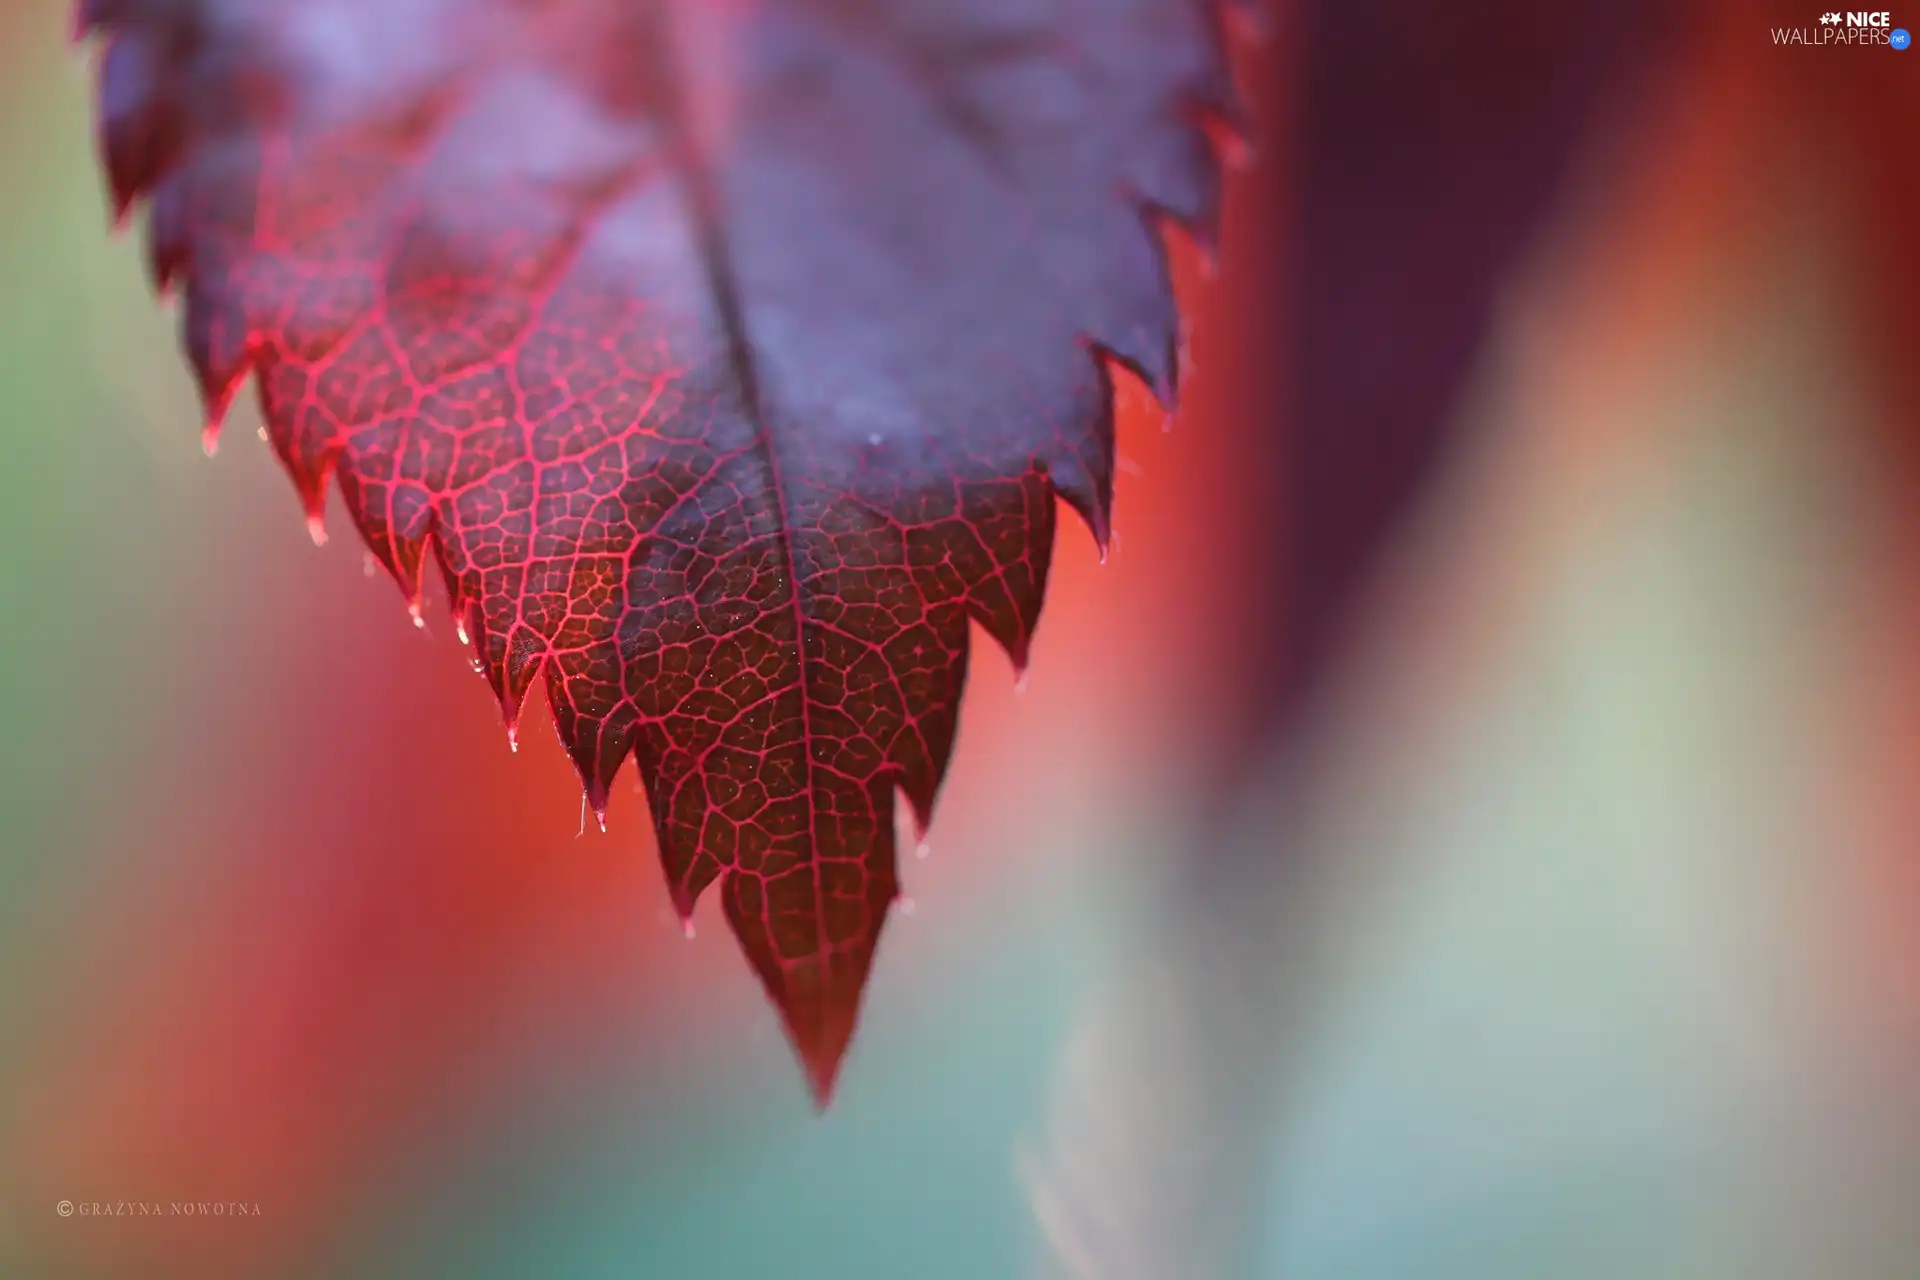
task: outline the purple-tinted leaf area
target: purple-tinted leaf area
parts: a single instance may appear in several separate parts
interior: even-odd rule
[[[511,728],[537,680],[596,809],[629,755],[643,779],[674,904],[684,915],[717,879],[727,918],[784,1019],[820,1102],[829,1098],[885,917],[896,897],[895,793],[925,826],[949,760],[975,621],[1023,665],[1039,615],[1062,497],[1105,542],[1113,466],[1110,361],[1173,397],[1178,323],[1159,231],[1168,219],[1205,239],[1214,223],[1219,171],[1210,137],[1236,117],[1217,0],[86,0],[79,30],[101,36],[100,139],[117,209],[145,200],[153,278],[183,294],[185,344],[215,427],[237,385],[254,377],[268,434],[319,536],[329,487],[415,607],[433,565]]]

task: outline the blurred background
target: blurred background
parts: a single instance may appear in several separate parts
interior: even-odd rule
[[[1595,1278],[1912,1280],[1920,1263],[1920,331],[1920,51],[1779,46],[1773,27],[1817,28],[1818,9],[1767,0],[1291,0],[1241,52],[1259,158],[1231,181],[1217,277],[1174,247],[1192,330],[1187,394],[1171,433],[1142,389],[1122,387],[1116,553],[1103,568],[1077,525],[1065,535],[1024,695],[994,646],[981,645],[929,857],[903,868],[917,910],[891,925],[833,1110],[816,1117],[774,1017],[708,901],[688,942],[669,910],[640,795],[617,793],[607,835],[581,831],[578,784],[550,733],[513,756],[440,611],[422,634],[349,537],[316,551],[247,403],[208,462],[170,311],[147,296],[136,235],[113,237],[89,139],[90,74],[58,0],[16,0],[0,12],[0,1143],[0,1276],[1128,1278]],[[256,1217],[59,1217],[60,1202],[241,1201]]]

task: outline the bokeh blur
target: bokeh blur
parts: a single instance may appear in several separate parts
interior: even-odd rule
[[[170,309],[147,294],[136,230],[113,237],[90,140],[91,75],[64,0],[11,0],[0,12],[0,1205],[0,1277],[730,1277],[1399,1280],[1912,1280],[1920,1261],[1920,51],[1779,44],[1773,30],[1818,28],[1819,8],[1764,0],[1294,0],[1240,53],[1260,142],[1256,166],[1233,176],[1217,276],[1174,248],[1192,328],[1188,390],[1170,434],[1143,390],[1122,388],[1116,554],[1067,531],[1024,693],[993,646],[979,645],[958,750],[925,858],[903,869],[916,911],[891,925],[834,1107],[816,1116],[772,1014],[709,901],[689,942],[670,912],[640,794],[621,789],[605,836],[580,819],[578,786],[553,735],[531,731],[515,756],[439,609],[423,635],[346,535],[317,551],[247,405],[207,461]],[[217,1216],[110,1213],[148,1202],[241,1205]]]

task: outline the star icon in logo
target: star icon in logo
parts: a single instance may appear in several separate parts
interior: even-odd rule
[[[1836,12],[1830,12],[1822,15],[1821,20],[1822,25],[1838,25],[1841,21],[1841,15]]]

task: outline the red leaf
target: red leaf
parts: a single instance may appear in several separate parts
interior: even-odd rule
[[[638,758],[675,906],[684,916],[718,877],[728,920],[778,1007],[822,1105],[830,1096],[885,914],[895,899],[894,790],[926,826],[949,757],[975,620],[1023,666],[1040,608],[1060,495],[1106,540],[1113,456],[1108,358],[1173,396],[1177,320],[1156,222],[1165,215],[1206,236],[1214,220],[1217,169],[1208,134],[1236,114],[1217,29],[1222,0],[83,0],[79,29],[102,31],[101,140],[117,210],[147,197],[155,283],[183,285],[185,341],[215,429],[236,384],[253,373],[269,433],[319,536],[330,477],[369,546],[417,607],[430,558],[512,727],[538,678],[596,810],[625,757]]]

